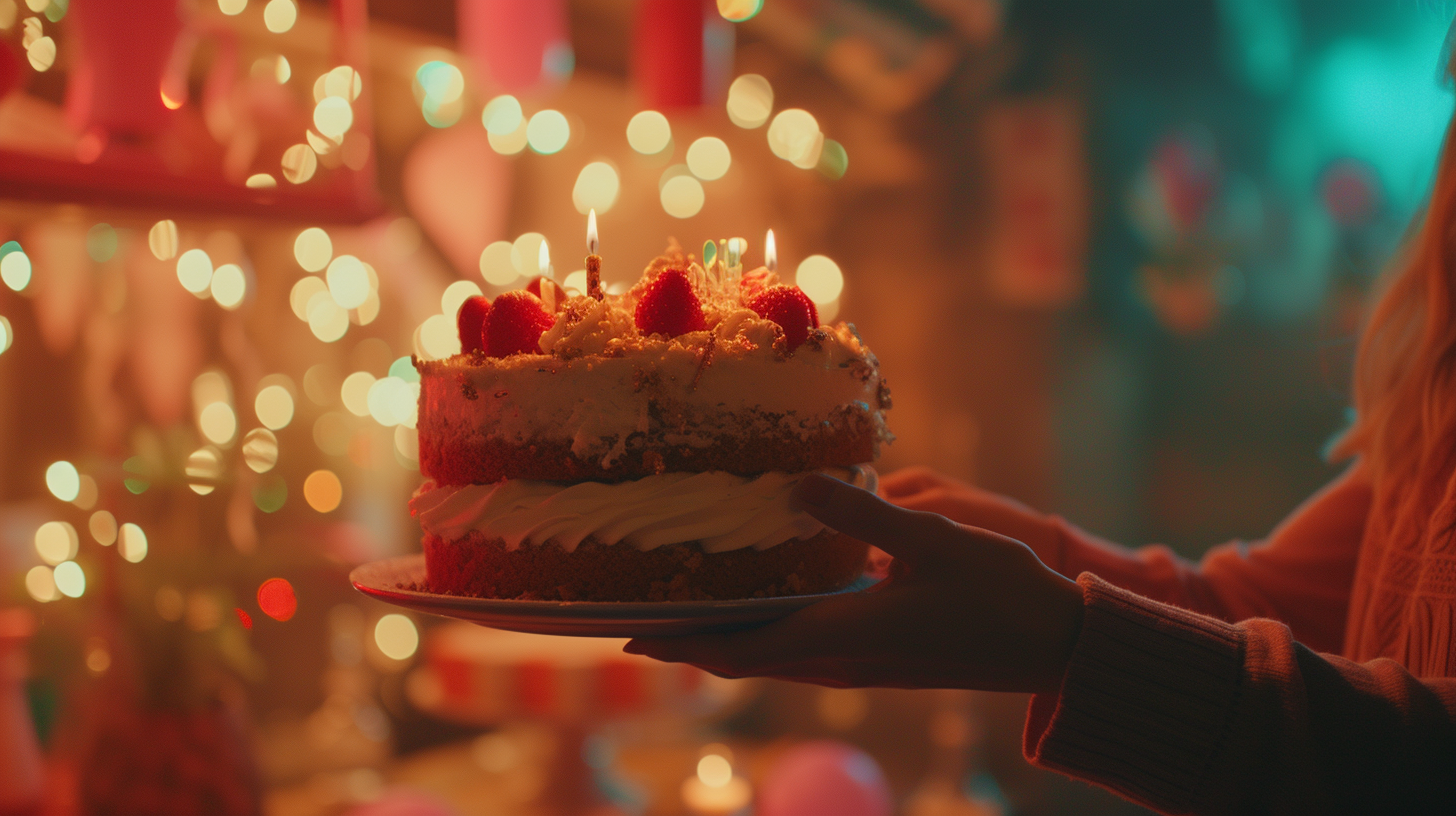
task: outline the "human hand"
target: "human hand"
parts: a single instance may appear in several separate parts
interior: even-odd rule
[[[1060,562],[1059,534],[1051,518],[1007,497],[949,477],[928,467],[916,466],[901,469],[880,478],[879,494],[890,502],[906,509],[936,513],[968,526],[983,528],[1017,540],[1027,545],[1042,562],[1056,569]]]
[[[958,524],[942,516],[899,508],[863,490],[817,473],[804,478],[794,493],[803,510],[840,532],[884,549],[898,560],[889,578],[867,591],[831,597],[759,628],[737,632],[632,640],[624,650],[666,661],[690,663],[723,677],[765,676],[839,687],[962,688],[1031,692],[1056,690],[1082,623],[1082,594],[1076,584],[1049,570],[1023,543],[989,531]]]

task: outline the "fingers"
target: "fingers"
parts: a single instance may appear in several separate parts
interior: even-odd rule
[[[809,474],[796,486],[793,496],[800,508],[836,531],[878,547],[896,558],[913,565],[950,545],[958,530],[953,522],[936,515],[905,510],[883,500],[873,493],[821,474]]]
[[[914,494],[928,489],[939,488],[959,483],[939,472],[925,466],[910,466],[881,477],[878,490],[884,497],[891,499]]]

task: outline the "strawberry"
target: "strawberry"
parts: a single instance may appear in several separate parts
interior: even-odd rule
[[[739,287],[742,299],[747,301],[768,287],[779,282],[778,275],[764,267],[760,267],[744,274],[740,282]]]
[[[693,331],[705,330],[706,326],[700,302],[685,272],[680,269],[669,269],[665,270],[647,286],[636,307],[634,316],[637,327],[643,335],[662,334],[672,337]]]
[[[810,331],[819,325],[817,310],[812,301],[796,286],[777,284],[766,288],[750,298],[747,304],[749,308],[761,317],[777,323],[784,331],[788,350],[792,352],[805,341]]]
[[[491,307],[490,301],[483,296],[471,296],[464,301],[457,312],[457,328],[463,353],[480,352],[484,350],[484,333],[485,325],[489,318]]]
[[[543,276],[538,276],[528,283],[526,290],[542,300],[546,307],[548,312],[560,312],[567,298],[567,294],[563,288],[554,281]],[[543,295],[543,287],[545,287],[545,292]]]
[[[554,317],[547,311],[539,298],[526,291],[517,290],[502,294],[493,303],[484,329],[485,349],[488,356],[498,358],[520,353],[538,353],[539,337],[554,325]]]

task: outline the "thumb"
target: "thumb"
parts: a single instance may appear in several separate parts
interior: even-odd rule
[[[871,492],[819,473],[811,473],[804,477],[794,489],[793,500],[799,508],[836,531],[877,547],[910,565],[922,562],[952,546],[952,538],[962,530],[953,522],[937,514],[907,510],[886,502]]]

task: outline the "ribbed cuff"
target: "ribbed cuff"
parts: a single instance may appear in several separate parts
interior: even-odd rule
[[[1029,762],[1095,783],[1163,812],[1185,812],[1207,776],[1212,761],[1225,740],[1230,721],[1239,701],[1244,646],[1241,633],[1232,625],[1153,601],[1116,587],[1088,572],[1077,579],[1084,593],[1085,618],[1058,695],[1040,694],[1032,698],[1022,747]]]

